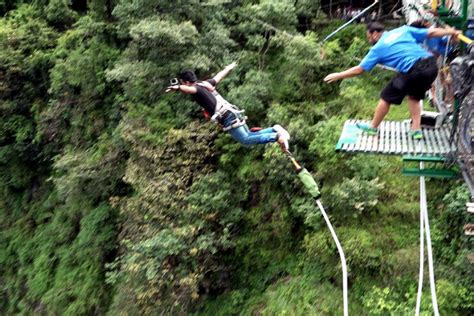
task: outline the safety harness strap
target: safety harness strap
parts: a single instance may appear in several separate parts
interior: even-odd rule
[[[246,124],[247,117],[243,114],[245,111],[238,108],[234,105],[230,103],[221,96],[213,87],[211,88],[205,84],[197,83],[199,85],[205,88],[212,93],[216,100],[216,106],[214,115],[211,118],[211,120],[221,125],[222,126],[222,120],[228,112],[231,112],[235,117],[234,121],[229,125],[221,128],[225,131],[228,131],[232,129],[237,128]]]

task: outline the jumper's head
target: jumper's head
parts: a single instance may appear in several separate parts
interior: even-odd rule
[[[198,80],[196,75],[193,70],[187,69],[183,70],[182,70],[179,76],[179,78],[182,84],[187,85],[193,85]]]

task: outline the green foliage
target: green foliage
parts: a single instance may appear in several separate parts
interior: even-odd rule
[[[369,315],[405,315],[413,313],[416,299],[416,291],[412,289],[411,293],[407,293],[403,295],[394,291],[387,287],[383,288],[373,287],[364,297],[364,305]],[[426,302],[426,294],[424,299]]]
[[[472,242],[469,241],[469,237],[464,234],[463,227],[466,223],[469,223],[471,219],[466,210],[465,204],[469,201],[470,197],[469,191],[462,185],[453,188],[444,196],[438,216],[435,219],[435,226],[433,240],[435,253],[441,260],[442,264],[440,268],[448,283],[447,287],[448,293],[452,293],[449,287],[454,287],[461,292],[465,289],[472,290],[472,276],[474,271],[474,267],[468,260],[469,253],[472,252]],[[456,302],[459,310],[468,310],[472,313],[472,300],[467,300],[463,299],[462,303],[454,299],[449,302]],[[459,293],[457,297],[464,297],[464,294]],[[450,309],[455,310],[454,306]]]
[[[123,214],[127,216],[127,235],[123,236],[123,245],[128,251],[118,259],[119,270],[110,272],[109,282],[118,282],[119,297],[128,293],[142,313],[166,313],[175,310],[184,312],[200,297],[199,288],[218,289],[226,285],[213,281],[221,274],[226,274],[225,269],[217,259],[220,253],[232,247],[231,237],[242,214],[239,204],[245,197],[245,191],[239,190],[227,174],[220,172],[207,174],[212,170],[204,162],[212,157],[212,147],[207,147],[214,136],[207,131],[193,132],[195,125],[185,130],[171,130],[162,144],[141,139],[137,131],[124,130],[125,136],[133,150],[132,159],[127,167],[125,179],[135,189],[136,195],[120,202]],[[121,301],[116,301],[111,310],[120,310],[127,309]],[[141,288],[136,288],[138,280],[142,284]],[[177,152],[184,153],[181,157],[176,157]],[[143,231],[139,236],[135,231]],[[203,154],[208,155],[203,160]],[[189,187],[189,181],[194,184]]]
[[[196,6],[196,2],[192,0],[183,0],[178,4],[163,0],[155,1],[157,0],[119,0],[113,11],[113,15],[116,17],[118,26],[120,27],[119,31],[123,35],[127,34],[130,26],[137,23],[145,18],[163,13],[168,16],[185,18],[200,18],[202,9],[200,6]],[[194,14],[188,14],[192,12]]]
[[[57,157],[53,165],[54,176],[49,179],[54,183],[59,194],[64,201],[73,200],[81,200],[85,195],[92,201],[97,201],[106,200],[113,195],[119,193],[117,189],[124,186],[121,177],[125,171],[125,161],[127,155],[119,139],[104,139],[98,144],[97,148],[91,148],[85,151],[68,151]]]
[[[185,22],[177,25],[168,21],[161,20],[160,18],[154,17],[148,19],[144,19],[130,28],[130,37],[139,45],[141,49],[164,49],[171,54],[183,49],[185,50],[190,48],[183,45],[189,44],[192,45],[198,32],[191,22]],[[164,43],[171,44],[169,47],[163,45]]]
[[[445,259],[452,258],[456,258],[453,256],[468,245],[468,239],[464,234],[463,227],[470,219],[469,215],[466,211],[466,203],[470,200],[469,191],[463,186],[458,186],[445,195],[442,202],[445,204],[445,211],[441,213],[437,219],[438,228],[444,232],[442,236],[439,236],[439,242],[443,243],[444,247],[440,253]]]
[[[364,295],[363,303],[369,315],[400,315],[413,314],[415,307],[417,294],[415,284],[413,284],[408,291],[402,292],[398,289],[391,289],[387,287],[383,288],[374,287]],[[446,280],[442,279],[438,279],[436,288],[440,314],[451,315],[462,315],[469,314],[473,307],[473,302],[472,297],[468,297],[469,290],[464,287],[457,286]],[[432,310],[431,299],[427,288],[423,293],[421,307],[421,315],[432,315]]]
[[[246,115],[249,117],[250,121],[257,121],[264,117],[266,110],[271,99],[271,89],[270,91],[271,82],[268,73],[260,71],[249,71],[245,76],[244,83],[232,89],[228,95],[228,99],[246,111]]]
[[[310,277],[302,278],[295,278],[287,277],[276,284],[272,285],[262,296],[250,311],[252,314],[269,315],[273,315],[277,314],[284,315],[332,315],[338,312],[342,312],[342,298],[339,290],[332,285],[327,283],[321,283],[318,279],[314,279]]]
[[[41,159],[40,146],[34,141],[36,134],[35,107],[45,103],[45,98],[48,82],[48,71],[51,64],[51,57],[57,35],[45,22],[39,19],[39,12],[32,6],[24,5],[11,12],[7,17],[0,20],[0,57],[3,61],[0,67],[0,76],[3,80],[0,84],[0,145],[0,163],[2,167],[0,173],[0,181],[3,185],[2,198],[15,193],[9,190],[20,190],[29,187],[35,176],[35,172]],[[5,198],[7,206],[10,199]]]
[[[76,25],[77,29],[67,32],[61,37],[55,51],[55,63],[50,72],[51,76],[51,85],[49,89],[51,96],[48,106],[41,112],[42,120],[40,127],[40,136],[42,140],[50,142],[56,146],[61,146],[59,135],[64,137],[62,141],[71,145],[85,147],[96,141],[97,137],[105,130],[117,124],[120,115],[119,111],[120,105],[113,100],[114,87],[106,81],[106,70],[113,65],[118,56],[118,50],[111,44],[104,42],[104,38],[109,37],[112,31],[105,23],[92,21],[88,16],[80,19]]]
[[[346,227],[339,227],[338,234],[346,256],[349,270],[354,276],[365,275],[376,275],[381,274],[381,269],[384,263],[384,258],[385,252],[382,246],[387,241],[371,231],[358,228],[354,229]],[[324,275],[328,278],[341,278],[341,266],[335,245],[333,240],[329,233],[325,231],[320,231],[307,234],[304,238],[304,246],[306,254],[306,258],[308,266],[323,265]]]
[[[379,201],[379,197],[384,187],[384,184],[379,182],[378,178],[371,180],[366,180],[359,178],[354,178],[350,179],[344,178],[341,183],[335,184],[327,194],[329,202],[328,204],[334,212],[341,216],[349,216],[356,217],[374,212]]]
[[[116,232],[114,211],[108,206],[103,204],[95,208],[87,204],[73,205],[68,208],[55,201],[46,201],[36,206],[21,220],[13,224],[4,231],[3,236],[8,246],[2,250],[1,258],[2,264],[7,263],[2,272],[8,282],[4,290],[9,303],[4,309],[7,314],[21,312],[30,313],[87,314],[93,311],[103,311],[104,303],[109,299],[109,290],[104,287],[104,262],[114,252]]]
[[[107,103],[106,96],[113,100],[112,91],[103,85],[104,71],[109,61],[117,56],[117,51],[104,49],[103,39],[111,35],[110,31],[86,18],[78,22],[77,29],[60,35],[47,24],[52,23],[59,29],[70,27],[70,23],[56,18],[69,18],[57,9],[70,10],[60,2],[52,2],[45,10],[50,14],[57,14],[54,22],[43,20],[40,7],[23,5],[0,21],[0,41],[3,63],[0,72],[3,79],[1,103],[2,147],[1,158],[2,170],[0,180],[3,184],[1,215],[2,229],[1,274],[2,298],[6,303],[0,307],[1,314],[80,314],[105,313],[111,293],[105,282],[105,263],[115,254],[117,229],[115,225],[116,213],[107,203],[109,196],[123,194],[128,191],[120,179],[124,153],[119,141],[111,141],[109,136],[97,137],[110,131],[105,128],[115,124],[107,112],[94,106]],[[64,149],[63,139],[71,145],[94,143],[96,147],[77,151],[71,149],[63,156],[57,156],[54,168],[50,159]],[[73,118],[78,129],[74,132],[62,124],[65,118]],[[80,102],[85,108],[70,109],[70,103]],[[95,133],[88,133],[89,127]],[[96,100],[88,102],[93,96]]]
[[[361,179],[367,180],[371,180],[380,176],[384,169],[386,169],[390,166],[387,162],[377,156],[373,155],[374,156],[368,156],[369,160],[366,156],[358,155],[360,156],[355,156],[345,162],[346,166],[353,172],[355,176]]]
[[[54,282],[45,292],[43,300],[49,311],[53,313],[75,315],[103,311],[108,299],[110,289],[98,284],[104,284],[104,264],[108,256],[114,252],[116,232],[114,212],[106,205],[101,205],[82,217],[80,224],[80,231],[72,244],[65,249],[60,249],[56,256],[60,258],[55,273]]]
[[[91,1],[87,1],[87,7],[90,11],[88,12],[90,16],[96,19],[103,20],[111,20],[112,18],[112,12],[118,1],[119,0],[89,0]]]
[[[233,1],[93,0],[89,1],[35,0],[28,6],[18,1],[0,2],[0,50],[0,184],[0,314],[78,315],[237,314],[312,314],[331,315],[341,313],[341,270],[338,254],[320,213],[292,171],[290,163],[275,144],[245,148],[212,124],[200,124],[199,108],[185,95],[163,93],[169,82],[182,68],[194,68],[199,78],[208,79],[233,60],[239,65],[219,86],[219,91],[233,103],[247,110],[250,125],[265,127],[280,123],[291,132],[291,151],[315,177],[323,192],[323,201],[345,249],[351,275],[351,314],[397,315],[413,313],[418,245],[418,208],[417,181],[400,177],[400,160],[382,157],[343,156],[333,150],[346,118],[370,118],[380,91],[391,75],[378,70],[331,86],[321,81],[327,74],[357,64],[368,49],[364,25],[352,25],[324,44],[321,39],[343,22],[324,21],[319,1]],[[472,315],[472,267],[465,258],[470,245],[461,228],[468,220],[464,206],[469,197],[466,189],[433,181],[428,184],[440,308],[443,314]],[[406,118],[406,107],[391,110],[390,118]],[[422,304],[424,315],[431,311],[428,294]]]
[[[34,8],[25,5],[21,7],[6,18],[0,20],[0,42],[2,62],[1,72],[3,77],[1,86],[2,100],[7,100],[11,98],[25,102],[30,101],[43,92],[47,83],[46,79],[48,70],[52,48],[54,47],[57,34],[43,21],[37,19],[38,13]]]
[[[339,167],[344,158],[345,157],[336,153],[334,148],[343,127],[344,117],[338,117],[334,116],[326,120],[321,121],[314,125],[315,132],[314,136],[309,145],[308,151],[313,155],[314,162],[311,170],[316,170],[318,178],[328,179],[331,183],[331,185],[338,182],[338,179],[341,179],[343,174],[341,168]]]
[[[48,22],[60,28],[67,28],[71,26],[78,18],[78,14],[70,8],[70,0],[50,0],[46,8],[45,7],[46,18]]]
[[[329,232],[321,230],[311,233],[305,235],[303,245],[305,252],[305,259],[310,266],[316,266],[315,270],[323,274],[327,279],[333,276],[337,276],[340,277],[341,273],[341,269],[336,247]]]
[[[293,4],[293,1],[287,0],[276,2],[269,0],[263,0],[258,4],[256,4],[249,7],[252,16],[261,19],[267,23],[271,25],[276,25],[284,29],[293,26],[296,22],[295,8]]]
[[[366,41],[365,44],[360,43],[360,39],[365,39],[366,35],[366,28],[364,24],[355,24],[350,27],[345,28],[336,34],[335,36],[331,38],[331,41],[337,42],[343,50],[349,49],[349,53],[352,51],[348,48],[354,45],[361,46],[367,49],[358,53],[361,54],[365,54],[368,49],[369,45]],[[323,30],[323,38],[344,23],[341,21],[336,24],[340,25],[334,25],[330,28]]]
[[[439,279],[441,280],[437,280],[437,288],[438,300],[440,308],[440,314],[451,315],[463,315],[471,313],[474,309],[474,299],[471,294],[472,284],[466,286],[461,286],[457,284],[444,279]]]
[[[384,251],[383,246],[384,239],[371,232],[360,228],[356,229],[348,228],[344,228],[340,230],[341,242],[344,246],[345,253],[348,259],[348,265],[355,274],[363,273],[364,272],[368,274],[374,273],[375,274],[380,273],[380,269],[383,261],[383,255]]]
[[[298,16],[302,16],[315,19],[319,18],[324,14],[320,8],[321,4],[321,1],[306,0],[302,0],[295,3],[295,8],[298,15]]]
[[[333,88],[328,85],[322,85],[321,82],[325,75],[331,71],[334,67],[334,61],[338,59],[338,54],[334,51],[325,52],[318,39],[314,33],[309,33],[304,36],[294,36],[289,42],[284,44],[284,51],[279,62],[279,66],[278,72],[282,74],[277,83],[278,98],[287,101],[303,101],[302,95],[305,101],[321,101],[323,95],[328,95]]]

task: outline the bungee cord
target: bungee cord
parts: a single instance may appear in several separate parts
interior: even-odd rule
[[[342,271],[343,291],[343,315],[348,316],[348,281],[347,264],[345,255],[342,247],[335,231],[320,199],[321,195],[316,182],[311,174],[303,167],[299,164],[291,153],[287,150],[284,151],[292,163],[299,178],[307,190],[314,199],[330,231],[332,237],[336,245],[340,258]]]
[[[435,316],[439,316],[434,271],[431,236],[429,222],[427,207],[426,188],[425,176],[420,176],[420,256],[418,286],[417,297],[415,311],[415,315],[419,316],[420,312],[423,282],[424,268],[424,240],[426,237],[426,245],[428,261],[429,280],[430,286],[433,310]],[[420,160],[419,169],[424,170],[424,162]],[[423,101],[420,101],[420,107],[423,107]],[[417,143],[417,148],[420,148],[421,143]]]
[[[423,281],[424,251],[423,243],[426,236],[426,244],[428,261],[429,279],[433,311],[435,316],[439,316],[439,313],[437,300],[436,289],[432,251],[432,247],[428,213],[427,209],[426,190],[425,177],[420,175],[420,263],[419,280],[415,315],[418,316],[420,312],[421,301]],[[424,162],[420,162],[420,170],[424,170]]]

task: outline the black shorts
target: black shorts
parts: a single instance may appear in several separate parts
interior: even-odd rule
[[[391,80],[381,93],[381,98],[391,104],[395,104],[399,105],[407,95],[417,100],[421,100],[424,99],[426,91],[429,90],[437,76],[438,70],[435,57],[428,57],[430,58],[421,59],[416,62],[407,73],[400,73]]]

